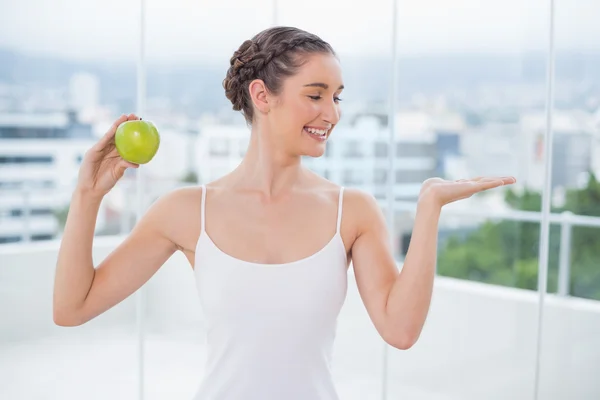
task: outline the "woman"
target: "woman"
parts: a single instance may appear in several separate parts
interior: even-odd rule
[[[321,157],[340,116],[340,96],[344,87],[339,62],[331,46],[314,35],[292,27],[269,28],[247,41],[234,53],[223,85],[234,110],[241,110],[251,128],[251,142],[242,163],[229,174],[204,186],[177,189],[158,199],[122,243],[94,269],[92,258],[94,227],[100,202],[128,168],[139,168],[117,156],[113,139],[117,126],[127,120],[138,119],[135,115],[122,116],[84,157],[58,256],[54,298],[54,319],[57,325],[70,326],[83,324],[122,301],[144,284],[177,249],[184,253],[193,268],[207,321],[208,356],[205,375],[196,399],[242,399],[247,400],[338,399],[329,369],[337,318],[346,294],[347,269],[352,260],[357,285],[369,316],[383,340],[398,349],[409,349],[418,339],[428,313],[435,269],[438,219],[443,205],[488,189],[515,182],[513,177],[465,180],[451,182],[436,178],[425,181],[420,192],[411,244],[401,273],[397,270],[389,243],[385,220],[373,197],[354,189],[344,189],[301,166],[301,156]]]

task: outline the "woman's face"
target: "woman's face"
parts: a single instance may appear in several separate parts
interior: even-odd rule
[[[270,138],[276,146],[292,156],[305,156],[318,157],[324,154],[327,141],[340,118],[340,96],[343,89],[341,69],[338,59],[330,54],[317,53],[308,56],[296,75],[286,78],[283,83],[280,93],[270,100],[269,112],[265,116]]]

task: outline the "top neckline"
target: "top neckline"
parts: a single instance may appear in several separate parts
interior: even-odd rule
[[[205,220],[206,216],[205,212],[206,206],[207,189],[206,185],[201,185],[202,192],[201,209],[201,229],[196,248],[196,254],[198,254],[198,248],[204,236],[211,247],[220,255],[230,260],[243,265],[250,266],[269,268],[292,266],[298,265],[313,259],[323,253],[337,241],[346,253],[345,248],[341,234],[341,223],[343,203],[344,186],[340,187],[338,199],[338,205],[336,227],[336,231],[332,238],[322,247],[314,253],[299,259],[283,263],[258,263],[241,259],[225,252],[219,248],[209,235],[205,228]]]
[[[340,233],[336,232],[332,238],[322,247],[314,253],[299,259],[283,263],[260,263],[244,260],[227,253],[220,249],[212,239],[209,234],[205,231],[201,233],[199,243],[204,236],[211,247],[219,254],[239,264],[247,266],[267,268],[287,267],[296,266],[307,262],[317,257],[328,250],[336,241],[340,242],[343,246]]]

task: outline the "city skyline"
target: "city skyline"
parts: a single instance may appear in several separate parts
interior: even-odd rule
[[[339,53],[352,56],[363,55],[385,55],[390,53],[392,25],[392,0],[376,0],[350,8],[340,0],[307,0],[301,4],[278,1],[277,12],[273,9],[274,0],[251,1],[231,0],[214,3],[199,3],[188,0],[146,0],[146,55],[149,60],[177,63],[201,60],[221,64],[246,39],[273,24],[275,17],[278,25],[294,25],[318,34],[331,43]],[[456,0],[449,9],[441,0],[429,0],[418,2],[398,1],[398,54],[421,55],[442,53],[483,52],[510,54],[547,50],[549,1],[535,0],[524,4],[516,0],[489,2],[483,9],[477,0]],[[39,0],[25,0],[21,2],[0,5],[0,46],[35,54],[50,54],[77,60],[101,60],[106,61],[135,60],[138,54],[139,32],[139,2],[123,3],[112,0],[81,3],[74,0],[61,0],[50,3]],[[556,45],[558,50],[591,51],[600,50],[600,45],[594,38],[600,37],[600,26],[595,21],[595,16],[600,15],[600,3],[592,0],[556,1]],[[35,21],[35,30],[25,26],[26,21]]]

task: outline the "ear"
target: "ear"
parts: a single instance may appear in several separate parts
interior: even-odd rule
[[[266,86],[263,81],[259,79],[254,79],[249,85],[249,93],[252,101],[257,110],[262,113],[268,113],[270,109],[268,90]]]

